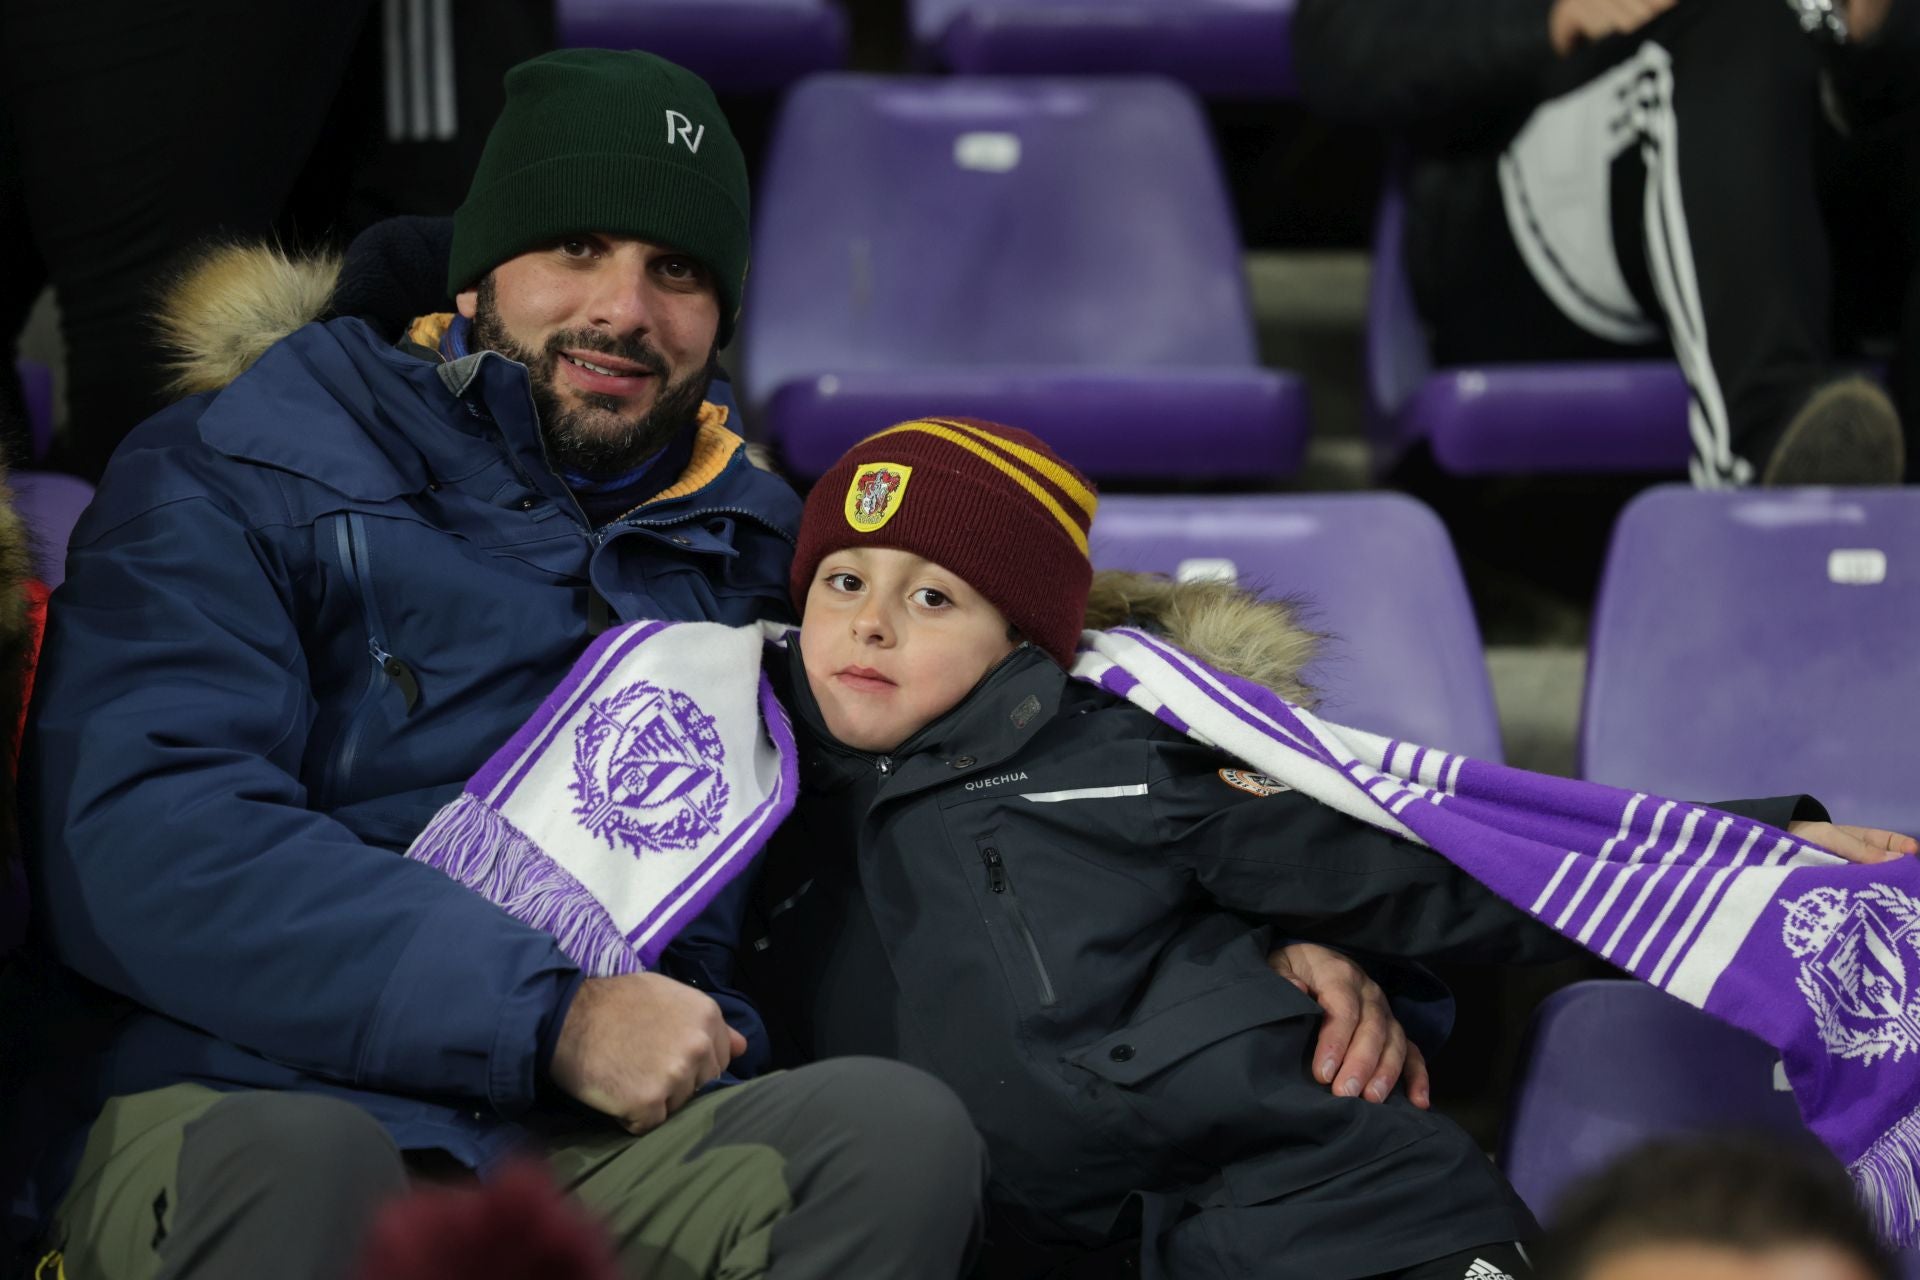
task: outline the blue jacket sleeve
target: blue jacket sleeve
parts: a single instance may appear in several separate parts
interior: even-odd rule
[[[83,975],[158,1012],[294,1068],[369,1089],[461,1097],[510,1113],[533,1101],[542,1040],[561,1006],[575,968],[550,940],[432,868],[365,844],[328,816],[308,809],[299,774],[315,709],[289,595],[295,572],[275,546],[212,497],[190,495],[115,506],[111,473],[101,505],[82,526],[50,615],[21,780],[24,824],[44,933],[58,957]]]

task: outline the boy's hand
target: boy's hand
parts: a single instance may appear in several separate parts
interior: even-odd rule
[[[1789,833],[1851,862],[1858,863],[1878,863],[1920,852],[1920,843],[1908,836],[1885,830],[1812,821],[1795,821],[1788,824]]]
[[[717,1002],[702,992],[658,974],[644,973],[585,980],[571,1004],[552,1058],[549,1075],[558,1086],[583,1103],[616,1119],[626,1130],[637,1135],[654,1128],[691,1099],[698,1089],[723,1073],[734,1057],[746,1051],[746,1040],[726,1023]]]
[[[1268,957],[1269,967],[1318,1003],[1326,1014],[1313,1058],[1315,1078],[1332,1085],[1334,1094],[1384,1102],[1404,1072],[1409,1100],[1422,1109],[1430,1108],[1430,1081],[1424,1057],[1393,1016],[1383,990],[1351,959],[1326,947],[1302,942],[1275,949]]]

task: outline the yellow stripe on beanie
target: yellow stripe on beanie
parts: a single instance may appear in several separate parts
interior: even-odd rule
[[[1082,556],[1090,555],[1086,533],[1052,495],[1027,473],[993,449],[975,439],[964,431],[938,422],[922,420],[894,426],[866,438],[862,444],[901,432],[921,432],[946,440],[981,458],[1011,478],[1041,503],[1067,533]],[[995,444],[1008,446],[1008,442],[996,439]]]
[[[1090,523],[1098,506],[1097,496],[1059,463],[1021,444],[956,420],[934,420],[960,430],[1018,459],[1050,481],[1083,511]]]

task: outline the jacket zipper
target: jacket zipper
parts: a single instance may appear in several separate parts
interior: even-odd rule
[[[988,887],[993,894],[1001,896],[1017,936],[1024,947],[1034,972],[1040,1004],[1045,1008],[1057,1004],[1055,990],[1022,906],[1015,891],[1003,857],[994,846],[983,846],[981,852],[983,862],[986,868]]]
[[[737,507],[709,507],[662,520],[630,520],[624,515],[596,529],[569,490],[569,497],[585,531],[588,542],[597,549],[619,527],[669,528],[675,525],[689,523],[714,515],[729,515],[747,518],[780,536],[790,544],[797,546],[797,536],[769,522],[764,514]],[[529,489],[537,493],[542,491],[519,465],[516,452],[504,429],[492,418],[467,401],[469,412],[493,425],[507,454],[509,461]],[[531,421],[539,425],[539,411],[529,383],[523,403]],[[552,471],[551,460],[547,459],[548,470]],[[633,510],[644,510],[647,503]],[[546,458],[544,444],[541,455]]]
[[[381,638],[385,630],[374,593],[364,519],[357,513],[343,513],[333,518],[337,557],[360,602],[363,621],[368,629],[368,649],[371,665],[368,682],[341,733],[325,771],[321,793],[329,803],[338,801],[350,782],[365,730],[381,698],[390,686],[398,685],[408,714],[412,711],[421,696],[417,678],[408,665],[385,648]]]
[[[621,517],[604,526],[604,530],[609,532],[622,527],[661,529],[697,522],[711,516],[733,516],[746,519],[786,540],[791,545],[797,544],[795,536],[769,522],[763,514],[736,507],[706,507],[671,518],[652,520],[638,520]]]

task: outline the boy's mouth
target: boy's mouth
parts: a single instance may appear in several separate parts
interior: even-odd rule
[[[836,673],[836,679],[848,687],[861,691],[881,691],[896,688],[896,683],[875,669],[854,665],[843,669]]]

